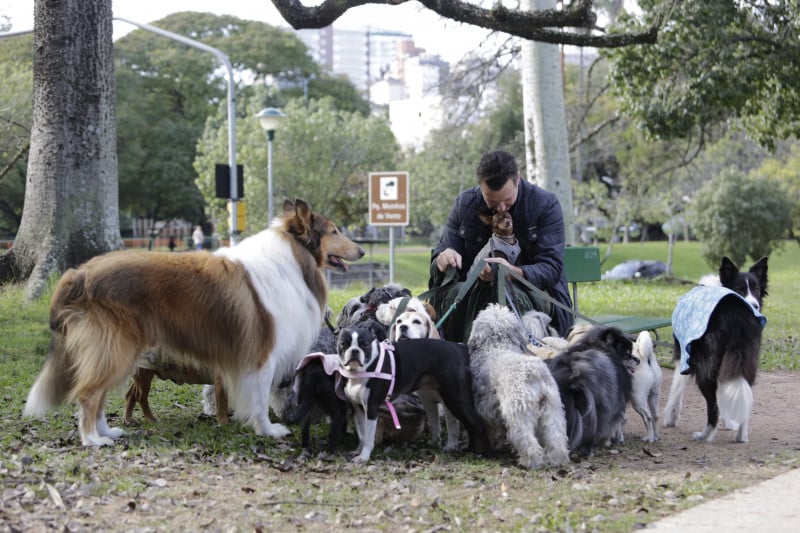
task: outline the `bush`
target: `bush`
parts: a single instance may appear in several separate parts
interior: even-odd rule
[[[754,261],[769,254],[781,246],[781,239],[791,227],[791,204],[781,183],[756,176],[747,176],[734,168],[721,173],[701,188],[691,203],[689,215],[693,231],[702,243],[701,253],[709,266],[716,269],[723,256],[727,256],[739,265],[744,265],[748,256]]]

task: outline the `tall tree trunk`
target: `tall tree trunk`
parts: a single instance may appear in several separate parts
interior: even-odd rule
[[[115,90],[113,66],[112,23],[111,2],[104,0],[36,0],[34,8],[33,119],[24,206],[19,231],[11,249],[0,260],[0,281],[27,281],[26,300],[37,298],[45,291],[50,277],[106,251],[123,247],[119,229],[117,171],[115,131]]]
[[[571,245],[575,242],[574,219],[566,114],[563,95],[563,82],[558,45],[523,40],[522,49],[522,71],[523,109],[525,121],[526,160],[530,181],[556,194],[560,201],[564,219],[567,245]],[[527,0],[527,9],[533,11],[556,8],[556,0]]]

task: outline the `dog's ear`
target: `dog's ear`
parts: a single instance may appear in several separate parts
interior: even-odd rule
[[[426,317],[428,322],[428,338],[435,339],[441,339],[441,337],[434,321],[430,317]]]
[[[388,336],[386,327],[378,321],[370,321],[368,328],[372,335],[379,341],[385,340]]]
[[[437,315],[435,308],[429,303],[427,302],[422,302],[423,307],[430,318],[434,321],[438,318]]]
[[[767,276],[768,266],[768,257],[764,256],[755,263],[749,270],[749,272],[755,274],[758,278],[762,294],[762,296],[767,296],[768,274]]]
[[[732,284],[734,276],[739,273],[739,267],[731,260],[726,256],[722,259],[719,271],[720,281],[723,286],[728,287]]]

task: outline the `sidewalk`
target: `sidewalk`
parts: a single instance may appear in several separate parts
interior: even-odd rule
[[[646,528],[648,531],[671,532],[747,532],[762,531],[772,533],[795,532],[800,531],[800,469],[795,469],[777,477],[754,486],[739,490],[720,498],[700,505],[653,523]]]

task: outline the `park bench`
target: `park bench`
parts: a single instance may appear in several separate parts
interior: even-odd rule
[[[565,248],[564,263],[567,280],[572,286],[573,310],[576,316],[576,321],[581,321],[578,296],[578,283],[585,282],[596,282],[601,280],[600,259],[600,253],[597,247],[589,246],[585,247],[569,247]],[[626,333],[633,334],[643,331],[651,331],[658,340],[658,329],[671,326],[671,318],[661,318],[634,316],[628,316],[613,314],[606,314],[589,317],[590,321],[619,328]]]

